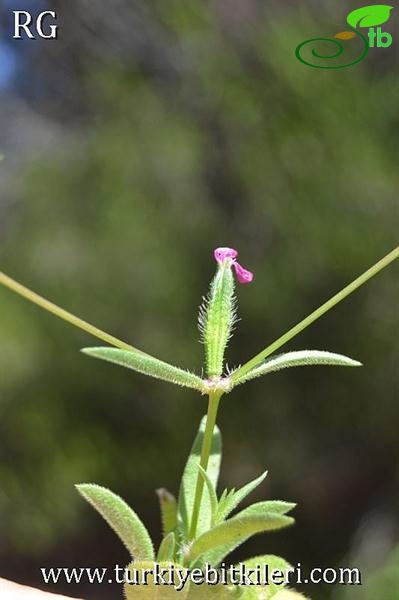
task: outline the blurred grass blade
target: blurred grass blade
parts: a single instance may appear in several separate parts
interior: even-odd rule
[[[171,561],[173,560],[176,544],[175,536],[174,533],[169,533],[162,541],[159,548],[157,556],[157,562],[167,561]]]
[[[237,385],[249,380],[256,378],[269,373],[292,367],[307,366],[324,365],[354,367],[363,365],[359,362],[343,355],[338,354],[325,351],[311,350],[304,350],[302,351],[295,351],[272,357],[267,360],[259,366],[245,374],[235,381]]]
[[[180,488],[178,502],[178,511],[179,525],[185,538],[188,538],[192,515],[200,461],[201,451],[206,423],[206,416],[201,421],[198,432],[185,467]],[[219,474],[221,459],[221,434],[219,429],[216,425],[213,432],[211,451],[208,463],[207,474],[214,488],[216,488]],[[211,504],[208,494],[202,494],[201,507],[197,528],[197,532],[201,533],[209,528],[211,523]]]
[[[234,372],[231,376],[231,381],[234,384],[246,374],[264,361],[269,356],[282,346],[292,339],[336,305],[399,257],[399,246],[398,246],[378,262],[349,284],[296,325]]]
[[[220,522],[227,518],[232,511],[253,491],[263,482],[267,475],[267,470],[261,476],[245,485],[237,491],[233,490],[228,494],[220,499],[219,504],[216,520],[218,522]]]
[[[162,521],[163,535],[166,536],[171,532],[175,530],[177,523],[177,502],[175,497],[169,491],[164,488],[161,488],[156,491],[159,501]]]
[[[252,515],[241,517],[235,517],[205,532],[194,541],[187,555],[187,560],[193,562],[203,555],[220,547],[224,547],[226,555],[233,551],[236,547],[255,534],[278,529],[291,525],[295,521],[290,517],[275,513],[265,513],[262,515]]]
[[[106,488],[92,484],[82,484],[75,486],[79,492],[99,513],[106,521],[115,532],[124,544],[134,559],[139,560],[154,560],[154,551],[151,539],[146,528],[133,510],[128,506],[124,500]]]
[[[202,391],[203,385],[201,378],[192,373],[171,365],[165,362],[140,352],[128,351],[105,347],[95,347],[93,348],[85,348],[81,351],[86,354],[136,371],[140,373],[178,385],[191,388]]]
[[[0,272],[0,284],[1,284],[28,300],[76,327],[81,329],[93,336],[116,347],[137,352],[141,351],[90,324],[39,295],[24,286],[2,272]]]

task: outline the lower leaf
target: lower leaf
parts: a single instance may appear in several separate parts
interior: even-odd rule
[[[279,529],[291,525],[294,520],[290,517],[275,513],[265,513],[262,515],[252,515],[240,517],[234,517],[215,527],[204,533],[195,540],[189,550],[186,558],[188,562],[194,562],[200,557],[209,552],[222,548],[224,556],[231,552],[239,545],[252,536],[258,533]],[[211,560],[208,561],[213,564]]]
[[[128,579],[124,586],[124,592],[127,600],[187,600],[189,589],[188,583],[178,592],[180,578],[174,579],[172,573],[179,571],[183,576],[186,570],[179,565],[169,562],[156,563],[151,561],[139,562],[135,561],[128,566]],[[160,573],[165,584],[153,574],[155,570]]]
[[[142,560],[151,560],[155,557],[152,542],[147,530],[142,522],[133,510],[118,496],[106,488],[93,484],[82,484],[75,486],[80,494],[97,510],[119,537],[133,557]]]
[[[252,558],[243,562],[247,570],[252,569],[254,570],[259,569],[259,578],[256,574],[252,578],[253,581],[260,584],[253,587],[244,586],[245,591],[243,596],[243,600],[269,600],[276,597],[277,594],[287,582],[287,573],[289,569],[292,569],[291,565],[283,558],[273,555],[266,555]],[[273,582],[273,573],[276,575],[278,571],[284,576]]]

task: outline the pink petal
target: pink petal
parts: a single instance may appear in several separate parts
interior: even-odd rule
[[[252,272],[242,267],[239,263],[235,261],[233,264],[234,267],[236,272],[237,278],[240,283],[245,284],[252,282],[254,275]]]
[[[214,250],[214,256],[217,262],[221,263],[225,261],[225,260],[229,258],[234,259],[238,256],[238,252],[234,249],[226,247],[221,247]]]

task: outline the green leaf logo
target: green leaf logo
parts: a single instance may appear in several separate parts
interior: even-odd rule
[[[361,8],[352,11],[348,16],[347,21],[351,27],[371,27],[380,25],[388,21],[392,7],[387,5],[373,5]]]

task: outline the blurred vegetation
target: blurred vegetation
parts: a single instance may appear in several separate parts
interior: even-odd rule
[[[15,174],[2,209],[0,257],[2,270],[81,317],[159,357],[200,372],[203,358],[196,327],[197,308],[214,270],[211,250],[220,244],[238,247],[243,264],[256,272],[255,284],[238,290],[241,321],[229,352],[230,366],[244,361],[395,246],[398,227],[398,81],[373,58],[354,68],[330,72],[307,68],[293,58],[294,46],[326,26],[327,18],[316,24],[303,9],[270,12],[255,1],[234,17],[227,2],[216,6],[200,2],[121,2],[124,18],[101,8],[94,36],[87,3],[76,0],[69,7],[58,43],[41,44],[30,59],[35,66],[31,87],[18,80],[13,91],[37,113],[62,129],[48,153],[32,154],[29,164]],[[72,484],[84,481],[101,483],[122,494],[141,514],[156,538],[159,532],[155,487],[165,486],[174,492],[198,423],[206,407],[196,395],[84,357],[77,352],[94,341],[8,292],[0,289],[0,562],[3,574],[39,584],[38,566],[110,565],[128,560],[117,541],[79,499]],[[395,265],[288,345],[292,349],[311,348],[338,351],[363,361],[365,368],[353,371],[319,367],[278,373],[235,392],[225,400],[219,420],[225,439],[223,484],[233,487],[269,468],[263,495],[298,501],[296,528],[251,542],[237,556],[272,552],[308,566],[345,564],[357,532],[371,514],[391,515],[390,542],[397,540],[398,469],[397,336],[397,269]],[[336,590],[320,587],[310,591],[314,600],[330,597]],[[3,173],[13,157],[4,147]],[[101,598],[101,590],[86,590],[87,598]],[[119,33],[113,44],[106,23]]]

